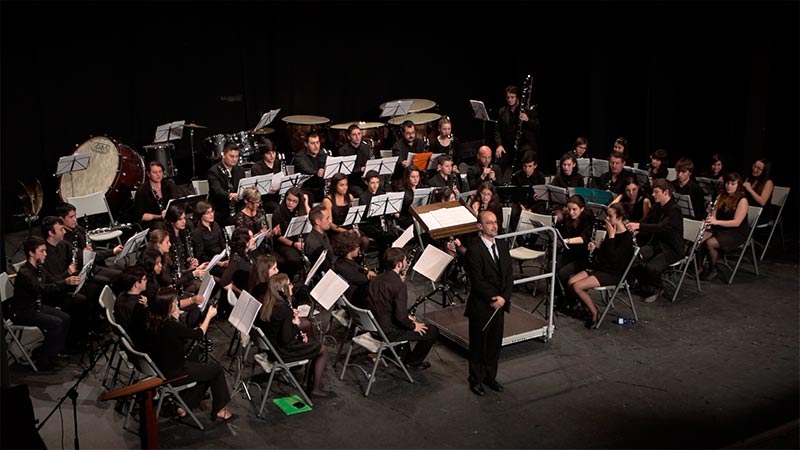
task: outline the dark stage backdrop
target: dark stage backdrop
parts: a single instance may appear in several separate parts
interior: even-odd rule
[[[4,230],[22,228],[16,196],[20,180],[41,179],[45,194],[43,214],[50,214],[57,200],[56,161],[92,135],[107,135],[138,150],[151,143],[157,125],[183,119],[208,126],[194,135],[199,178],[209,165],[203,139],[213,134],[238,132],[254,127],[263,112],[281,107],[274,137],[283,152],[289,149],[281,116],[300,114],[322,115],[333,124],[355,120],[377,121],[381,102],[402,98],[425,98],[437,102],[435,112],[453,117],[455,136],[464,142],[482,140],[482,122],[472,119],[468,99],[483,99],[493,117],[504,103],[504,87],[521,83],[527,73],[533,76],[532,100],[541,115],[540,169],[552,174],[555,161],[579,134],[590,138],[590,154],[607,157],[616,136],[628,137],[635,160],[644,163],[655,148],[666,148],[674,160],[689,155],[703,171],[712,152],[729,154],[732,168],[743,171],[758,156],[773,159],[776,183],[797,189],[798,59],[797,2],[498,3],[372,2],[287,3],[119,2],[52,3],[2,2],[2,185]],[[178,181],[187,181],[192,174],[187,132],[172,156],[179,169]]]

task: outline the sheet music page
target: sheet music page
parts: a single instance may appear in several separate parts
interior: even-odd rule
[[[132,251],[138,250],[139,245],[143,242],[147,235],[150,230],[146,229],[130,237],[126,242],[124,246],[122,251],[118,254],[114,261],[115,263],[123,258]]]
[[[422,221],[427,229],[430,231],[436,230],[443,227],[434,213],[434,211],[430,211],[425,213],[419,214],[419,217]]]
[[[385,214],[399,213],[402,208],[402,202],[404,198],[405,194],[404,192],[391,192],[386,194],[388,199],[388,203],[387,205]]]
[[[82,260],[84,263],[84,265],[89,264],[93,264],[96,256],[96,252],[91,250],[87,250],[85,248],[82,252]]]
[[[258,248],[260,246],[267,235],[269,233],[270,229],[269,229],[262,231],[257,234],[253,237],[255,240],[254,244],[254,248]]]
[[[292,237],[299,234],[303,234],[307,233],[311,231],[312,227],[308,219],[308,215],[304,215],[302,216],[298,216],[291,219],[286,231],[284,234],[285,237]]]
[[[259,121],[253,131],[256,131],[266,126],[273,121],[280,111],[280,108],[268,111],[262,115]]]
[[[429,244],[424,251],[413,267],[414,271],[424,276],[432,281],[438,280],[442,273],[454,258],[445,252]]]
[[[331,179],[336,173],[351,174],[353,169],[357,155],[353,155],[349,156],[337,157],[329,156],[326,160],[324,179]]]
[[[363,205],[359,206],[349,207],[344,223],[341,225],[346,226],[350,225],[354,223],[358,223],[362,221],[362,217],[367,205]]]
[[[413,228],[414,228],[413,224],[408,226],[400,236],[392,243],[391,248],[402,248],[413,238],[414,232]]]
[[[384,215],[386,210],[386,204],[388,201],[388,194],[382,194],[371,197],[370,208],[368,211],[367,217],[372,217],[377,216]]]
[[[472,108],[474,117],[480,120],[486,121],[490,120],[488,116],[487,111],[483,102],[479,100],[469,100],[470,104]]]
[[[175,121],[170,124],[170,135],[168,138],[168,140],[182,139],[183,129],[184,131],[185,120],[181,120],[179,121]]]
[[[211,260],[208,265],[206,269],[206,273],[208,274],[214,268],[216,264],[226,256],[227,256],[228,249],[223,249],[220,253],[215,255]]]
[[[437,166],[436,161],[439,156],[443,155],[443,153],[431,153],[431,154],[427,168],[427,170],[436,170]]]
[[[548,185],[534,185],[533,187],[535,195],[539,201],[540,200],[548,201],[550,200],[548,188]]]
[[[95,252],[93,251],[84,250],[83,257],[84,255],[84,265],[81,270],[79,274],[80,278],[80,283],[76,287],[75,291],[73,292],[73,296],[77,294],[81,289],[85,283],[88,275],[92,268],[94,262]]]
[[[216,283],[213,276],[207,271],[203,278],[200,286],[197,292],[203,295],[203,301],[199,308],[201,311],[205,311],[206,307],[211,296]]]
[[[240,323],[244,312],[246,309],[245,301],[242,301],[242,299],[247,292],[243,290],[240,295],[235,304],[228,318],[229,323],[234,326],[234,328],[238,329]]]
[[[338,299],[348,288],[350,285],[332,270],[328,270],[310,293],[311,296],[321,305],[328,311],[335,304]]]
[[[309,271],[306,278],[303,283],[307,285],[311,281],[318,270],[322,263],[326,258],[327,253],[327,249],[322,251],[320,255],[315,262],[312,267]]]
[[[390,157],[367,160],[364,172],[364,176],[371,170],[378,171],[379,175],[383,175],[392,174],[395,166],[397,165],[398,156],[392,156]]]
[[[262,304],[248,293],[247,294],[246,308],[238,329],[242,332],[242,335],[248,335],[259,312]],[[242,301],[241,295],[239,301]],[[246,290],[241,293],[245,294]]]
[[[460,206],[456,207],[444,208],[431,211],[438,222],[440,224],[444,227],[456,226],[459,225],[472,223],[476,223],[477,221],[476,217],[464,206]]]

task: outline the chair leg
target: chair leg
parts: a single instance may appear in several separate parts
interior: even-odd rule
[[[267,385],[264,390],[262,396],[262,400],[258,412],[258,417],[263,417],[263,410],[270,392],[271,385],[273,381],[275,374],[276,370],[273,366],[273,370],[270,373],[270,377],[269,377]]]
[[[628,300],[633,313],[634,319],[638,322],[639,318],[635,307],[635,303],[632,298],[631,292],[630,291],[629,286],[626,282],[625,287],[625,289],[627,294]]]
[[[385,348],[381,347],[376,355],[376,359],[373,365],[371,373],[368,379],[368,384],[364,396],[366,397],[368,396],[375,379],[376,372],[381,359],[382,354],[384,349]]]
[[[290,381],[295,387],[298,391],[301,397],[309,406],[313,406],[313,403],[308,395],[305,391],[299,384],[295,377],[289,372],[289,369],[283,369],[288,373]],[[306,370],[314,370],[310,366],[310,361],[306,366]]]
[[[414,384],[414,381],[407,369],[405,364],[404,364],[395,350],[394,347],[389,347],[389,349],[398,363],[398,364],[405,374],[408,379],[410,383]]]
[[[756,256],[755,246],[751,244],[752,259],[755,272],[756,277],[757,276],[759,275],[758,260]]]
[[[204,427],[193,412],[183,400],[180,396],[178,392],[170,391],[168,392],[178,404],[182,408],[186,411],[187,415],[190,416],[200,430],[204,430]],[[160,401],[159,403],[159,409],[160,407]]]
[[[342,372],[340,377],[340,381],[343,380],[351,355],[353,348],[352,342],[349,342],[348,352],[347,352],[344,364],[343,365]]]
[[[27,361],[30,365],[34,372],[38,373],[38,370],[33,361],[28,351],[26,350],[21,341],[17,336],[17,334],[10,329],[7,324],[4,324],[4,328],[6,329],[7,334],[10,334],[15,344],[19,349],[23,356]]]

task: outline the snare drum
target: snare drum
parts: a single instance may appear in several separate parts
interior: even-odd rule
[[[164,168],[164,178],[173,178],[176,174],[176,170],[173,163],[172,156],[175,146],[171,143],[159,143],[157,144],[153,144],[142,146],[145,150],[145,162],[148,164],[153,161],[157,161],[161,163]]]
[[[350,125],[357,124],[362,131],[362,140],[369,144],[371,139],[373,150],[379,149],[382,142],[387,136],[387,130],[385,124],[381,122],[346,122],[348,123],[335,124],[330,127],[333,131],[332,138],[337,149],[338,149],[350,142],[347,130]]]
[[[97,136],[89,139],[77,147],[73,154],[87,154],[91,155],[87,169],[61,175],[59,181],[59,195],[64,202],[70,198],[88,195],[104,191],[110,208],[126,206],[132,204],[132,193],[145,181],[145,165],[140,155],[127,145],[105,136]]]
[[[304,149],[305,138],[307,134],[313,131],[317,132],[320,137],[321,145],[324,147],[326,140],[327,129],[331,119],[322,116],[304,115],[295,115],[291,116],[287,116],[281,119],[287,124],[287,135],[291,150],[296,153]]]
[[[215,134],[217,135],[210,136],[204,139],[204,145],[206,149],[206,154],[208,158],[213,160],[217,160],[221,159],[224,147],[227,142],[232,141],[231,135],[223,134]]]
[[[422,139],[427,138],[431,143],[435,138],[439,134],[435,122],[442,117],[440,114],[432,113],[419,113],[417,114],[410,114],[402,116],[398,116],[390,119],[388,123],[393,126],[397,127],[395,131],[397,140],[402,142],[402,124],[407,120],[411,120],[415,125],[417,138]]]
[[[408,111],[409,114],[417,113],[428,110],[433,108],[437,105],[434,101],[425,99],[396,99],[382,104],[378,107],[382,110],[384,110],[387,103],[402,101],[411,101],[412,103]]]
[[[239,146],[240,156],[240,165],[244,162],[249,162],[253,160],[253,157],[256,153],[255,137],[252,131],[242,131],[231,135],[230,136],[231,140]]]

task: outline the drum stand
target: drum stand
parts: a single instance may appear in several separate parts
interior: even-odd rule
[[[190,138],[190,148],[192,164],[192,175],[191,180],[197,180],[196,172],[195,167],[195,153],[193,135],[194,137],[194,128],[190,128],[189,130]]]

